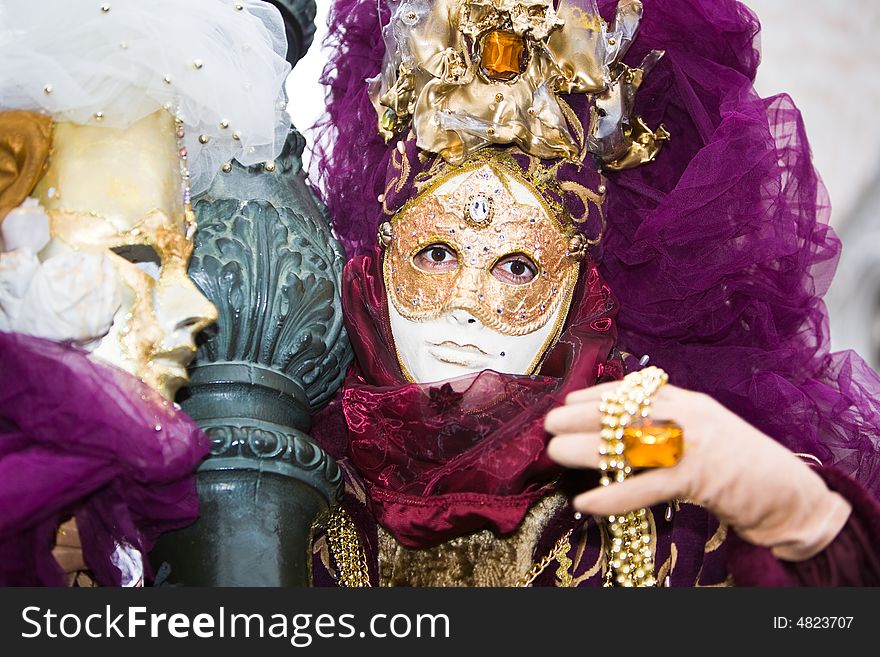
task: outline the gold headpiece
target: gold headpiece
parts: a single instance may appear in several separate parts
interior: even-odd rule
[[[664,53],[652,50],[639,68],[630,68],[620,61],[633,40],[643,12],[639,0],[621,0],[612,27],[601,18],[595,0],[560,0],[557,10],[551,0],[390,0],[393,16],[383,32],[387,50],[380,75],[370,80],[370,96],[379,117],[379,132],[389,141],[411,124],[420,149],[437,153],[451,163],[461,163],[468,155],[487,144],[515,144],[525,153],[544,159],[558,158],[579,162],[590,152],[609,170],[629,168],[653,159],[669,135],[662,126],[653,132],[637,117],[631,117],[635,93],[645,74]],[[587,94],[593,102],[587,131],[560,94]]]
[[[606,191],[604,182],[600,182],[597,192],[574,181],[559,179],[557,171],[564,161],[560,160],[550,164],[543,163],[539,158],[530,155],[516,154],[514,149],[491,148],[478,151],[470,155],[461,164],[453,164],[437,157],[429,168],[416,174],[413,180],[413,184],[419,196],[437,187],[437,182],[448,178],[463,169],[486,164],[493,168],[499,168],[514,178],[520,179],[538,194],[549,212],[563,227],[574,228],[575,224],[583,224],[591,215],[591,206],[595,209],[601,223],[598,233],[590,243],[595,244],[599,242],[605,225],[603,207]],[[575,195],[580,201],[580,211],[576,211],[570,202],[566,202],[569,195]],[[393,187],[401,178],[392,176],[389,185]],[[392,161],[392,169],[405,170],[407,166],[395,167]],[[396,214],[396,210],[386,209],[386,214]],[[400,155],[402,162],[408,156],[404,153]]]

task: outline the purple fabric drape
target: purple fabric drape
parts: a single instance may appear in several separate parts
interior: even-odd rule
[[[645,0],[644,22],[626,60],[635,64],[653,47],[667,52],[637,94],[636,110],[651,126],[663,122],[673,135],[655,163],[608,176],[608,229],[596,259],[620,303],[618,344],[623,351],[651,356],[651,362],[667,370],[673,384],[707,393],[794,452],[810,453],[861,482],[876,494],[880,491],[880,379],[855,352],[830,353],[827,314],[821,298],[829,287],[840,250],[839,240],[827,223],[830,212],[827,195],[816,173],[800,114],[786,95],[761,100],[752,85],[759,59],[757,48],[758,21],[746,7],[728,0]],[[609,16],[615,3],[601,2],[602,12]]]
[[[85,352],[65,345],[18,334],[0,333],[0,586],[67,584],[51,553],[59,524],[74,514],[79,527],[85,561],[101,585],[120,584],[120,571],[110,560],[117,544],[134,547],[145,557],[161,533],[190,524],[199,514],[194,474],[197,464],[208,453],[209,441],[193,421],[149,387],[127,373],[91,360]]]

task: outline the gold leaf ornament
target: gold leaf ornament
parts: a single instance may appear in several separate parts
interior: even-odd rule
[[[644,10],[639,0],[620,0],[613,25],[602,19],[595,0],[561,0],[556,9],[552,0],[409,0],[393,5],[390,22],[382,29],[387,51],[380,74],[369,80],[369,95],[376,111],[378,130],[388,143],[411,125],[419,149],[441,155],[448,163],[459,164],[479,149],[491,144],[517,146],[522,152],[541,158],[581,162],[588,151],[613,168],[628,168],[652,159],[668,136],[665,130],[649,131],[631,114],[634,95],[647,68],[628,68],[620,62],[635,37]],[[596,104],[587,132],[559,94],[585,93]],[[655,51],[644,64],[650,68],[663,53]]]

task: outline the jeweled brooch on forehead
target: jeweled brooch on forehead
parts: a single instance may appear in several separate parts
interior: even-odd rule
[[[465,206],[464,214],[466,222],[470,225],[476,228],[482,228],[488,226],[491,222],[494,215],[494,203],[492,198],[482,194],[477,194],[470,197]]]

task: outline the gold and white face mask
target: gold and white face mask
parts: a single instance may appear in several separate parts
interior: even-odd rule
[[[478,159],[437,180],[384,225],[379,235],[386,247],[383,266],[392,332],[401,366],[409,379],[419,382],[435,381],[489,369],[512,374],[533,374],[561,332],[578,277],[579,264],[584,252],[584,241],[570,226],[563,226],[535,188],[500,165]]]
[[[165,112],[158,112],[122,130],[60,123],[55,125],[53,149],[49,169],[34,193],[48,213],[51,242],[47,252],[69,250],[105,255],[111,262],[121,285],[121,302],[107,334],[102,337],[91,353],[135,375],[170,399],[187,380],[186,366],[195,355],[194,335],[217,318],[216,310],[188,278],[187,268],[193,246],[192,232],[185,212],[178,165],[178,152],[173,119]]]

